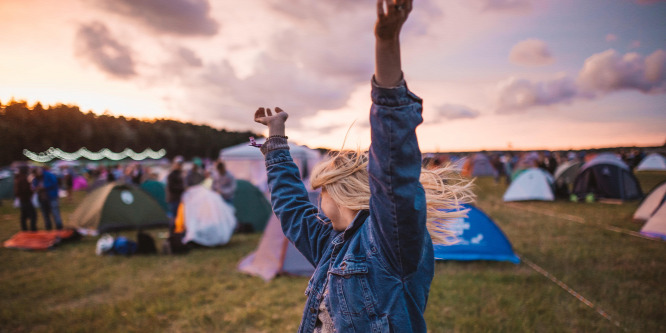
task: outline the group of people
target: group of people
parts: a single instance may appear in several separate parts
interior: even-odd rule
[[[52,230],[54,222],[56,230],[61,230],[63,225],[60,213],[59,192],[59,181],[55,174],[49,171],[47,167],[38,167],[31,169],[25,165],[20,167],[14,179],[14,195],[18,200],[18,204],[20,207],[20,222],[22,231],[37,231],[37,220],[36,205],[41,210],[43,217],[46,230]]]
[[[219,194],[225,202],[231,205],[236,187],[236,181],[232,174],[226,170],[225,162],[219,160],[209,167],[194,163],[190,169],[185,171],[183,165],[185,160],[179,156],[174,158],[171,170],[167,177],[166,183],[167,193],[167,201],[169,208],[168,213],[170,217],[175,217],[182,198],[183,194],[189,187],[199,185],[207,179],[211,179],[212,183],[210,185],[211,189]]]

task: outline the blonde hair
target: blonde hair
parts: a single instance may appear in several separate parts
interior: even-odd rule
[[[427,220],[426,225],[434,244],[451,244],[457,242],[457,238],[453,230],[448,227],[454,219],[465,217],[468,210],[462,208],[461,204],[472,202],[475,196],[472,190],[472,180],[463,178],[450,164],[432,169],[421,168],[420,181],[425,191],[427,214]],[[330,158],[314,167],[310,178],[311,186],[315,189],[321,188],[326,191],[337,205],[356,211],[369,209],[369,202],[371,194],[369,185],[368,162],[368,154],[358,151],[351,151],[347,150],[332,154]]]

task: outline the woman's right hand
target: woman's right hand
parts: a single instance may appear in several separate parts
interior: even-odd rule
[[[269,136],[276,135],[284,135],[285,130],[284,125],[288,117],[288,114],[278,107],[275,108],[275,113],[272,113],[270,108],[259,107],[255,113],[254,118],[255,122],[265,125],[269,128]]]

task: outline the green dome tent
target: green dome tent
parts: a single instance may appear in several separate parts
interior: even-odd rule
[[[11,200],[14,196],[14,174],[10,171],[4,170],[0,172],[0,201],[4,199]]]
[[[158,202],[165,211],[169,209],[166,201],[166,185],[156,180],[148,179],[141,184],[140,188],[147,193]]]
[[[95,190],[86,196],[73,213],[66,225],[82,231],[86,234],[102,233],[112,231],[165,227],[169,227],[169,220],[165,211],[155,199],[137,187],[115,182],[103,186]]]
[[[236,179],[237,184],[233,199],[233,205],[236,210],[236,217],[239,224],[245,224],[251,226],[253,232],[263,232],[272,213],[272,208],[269,202],[258,188],[250,183],[249,181],[238,179]]]

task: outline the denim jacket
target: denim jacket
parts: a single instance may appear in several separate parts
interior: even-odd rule
[[[333,229],[328,218],[309,201],[307,191],[300,178],[299,172],[287,149],[270,150],[265,156],[273,209],[280,220],[285,235],[316,268],[305,292],[308,297],[299,332],[312,332],[317,321],[318,309],[327,287],[329,291],[326,306],[334,323],[337,332],[426,332],[426,324],[423,316],[434,271],[434,262],[432,242],[426,228],[426,212],[425,193],[420,183],[421,159],[415,129],[422,121],[422,100],[408,90],[404,83],[394,88],[379,88],[373,81],[371,115],[371,144],[369,154],[369,167],[371,196],[369,210],[360,211],[345,231],[338,232]]]

